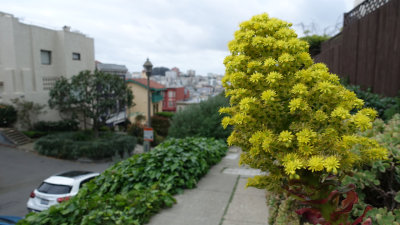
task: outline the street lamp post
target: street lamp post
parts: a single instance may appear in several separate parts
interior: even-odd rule
[[[150,105],[151,100],[150,95],[150,78],[152,71],[153,64],[149,61],[149,60],[147,57],[147,59],[143,66],[145,68],[147,79],[147,92],[148,102],[147,121],[147,128],[151,128],[151,120]],[[147,152],[150,150],[150,141],[144,141],[144,151]]]

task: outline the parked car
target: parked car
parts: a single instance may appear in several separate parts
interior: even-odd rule
[[[0,218],[0,225],[13,225],[17,223],[18,221],[22,219],[21,217],[13,216],[7,216],[1,215]]]
[[[39,187],[31,192],[30,197],[27,204],[28,211],[40,212],[49,208],[50,206],[58,204],[69,199],[77,194],[82,185],[99,175],[99,173],[92,172],[88,171],[69,171],[65,172],[51,176],[43,181]]]

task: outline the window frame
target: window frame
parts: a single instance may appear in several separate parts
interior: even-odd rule
[[[42,66],[43,65],[51,65],[52,63],[52,51],[48,50],[41,49],[40,52],[40,57]],[[48,62],[42,59],[44,59],[44,54],[47,53],[48,61]]]
[[[76,61],[80,61],[81,59],[81,54],[76,52],[73,52],[72,55],[72,60]],[[77,56],[77,58],[74,57]]]

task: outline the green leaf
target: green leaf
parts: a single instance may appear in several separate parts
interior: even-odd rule
[[[397,193],[395,197],[394,200],[400,203],[400,191],[398,192]]]

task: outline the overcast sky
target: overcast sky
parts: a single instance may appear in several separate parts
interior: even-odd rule
[[[341,26],[343,13],[350,11],[353,7],[353,0],[112,0],[0,0],[0,11],[10,13],[19,18],[22,22],[59,30],[65,25],[70,26],[72,30],[77,30],[95,39],[95,56],[96,60],[106,63],[125,64],[131,72],[141,71],[144,62],[148,56],[154,66],[177,67],[185,73],[188,69],[195,69],[197,74],[205,75],[210,72],[224,74],[223,58],[228,54],[227,43],[233,39],[233,33],[237,30],[240,23],[249,19],[254,15],[266,12],[270,15],[293,23],[296,31],[301,37],[303,30],[301,23],[309,30],[321,34],[325,32],[331,34]]]

